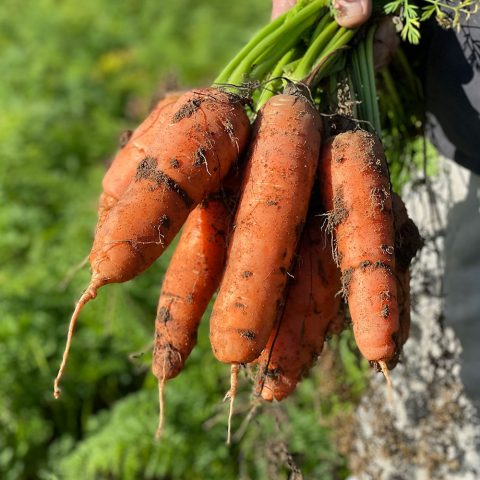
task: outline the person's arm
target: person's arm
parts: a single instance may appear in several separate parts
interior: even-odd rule
[[[434,144],[442,154],[480,176],[480,61],[475,46],[480,44],[480,25],[473,19],[464,25],[460,31],[442,29],[433,20],[422,35],[426,43],[424,63],[422,62],[423,70],[419,73],[423,79],[425,95],[425,106],[428,116],[427,133]]]

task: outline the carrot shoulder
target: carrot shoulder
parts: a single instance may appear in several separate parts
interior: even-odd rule
[[[265,349],[259,359],[259,378],[257,384],[257,392],[265,400],[281,400],[290,395],[302,377],[311,367],[323,348],[325,337],[331,323],[335,321],[339,313],[341,298],[339,294],[341,289],[340,272],[332,257],[330,236],[322,228],[322,219],[318,217],[311,217],[306,225],[300,246],[294,276],[291,282],[282,319],[272,333]]]
[[[348,301],[356,342],[362,354],[370,361],[385,362],[394,357],[398,348],[398,311],[395,275],[394,234],[391,192],[386,162],[380,141],[373,135],[362,130],[340,133],[325,145],[320,163],[320,178],[323,186],[322,191],[324,205],[329,212],[329,226],[335,235],[337,260],[342,272],[343,291]]]
[[[147,153],[155,143],[165,123],[171,116],[171,109],[181,95],[178,91],[168,94],[164,99],[160,100],[152,111],[133,133],[126,138],[125,142],[115,156],[102,181],[102,193],[99,200],[98,211],[99,220],[98,221],[97,229],[102,225],[111,208],[115,205],[126,190],[130,182],[134,176],[139,163],[144,159]]]
[[[289,95],[277,95],[268,101],[258,115],[255,127],[255,133],[248,160],[232,236],[230,242],[227,264],[210,320],[210,339],[215,356],[224,363],[248,363],[258,357],[265,346],[277,317],[282,308],[284,288],[305,219],[311,190],[313,184],[320,146],[320,117],[314,106],[305,97]]]

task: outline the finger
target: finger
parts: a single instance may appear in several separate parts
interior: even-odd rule
[[[339,25],[346,28],[353,28],[358,27],[367,21],[370,17],[372,9],[372,4],[371,0],[333,0],[333,6],[336,11],[336,20]]]
[[[272,20],[284,13],[290,9],[296,4],[297,0],[272,0],[272,12],[271,16]]]

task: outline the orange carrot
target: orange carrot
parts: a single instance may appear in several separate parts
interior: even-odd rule
[[[394,232],[391,193],[387,167],[381,142],[373,135],[361,130],[340,133],[325,145],[320,163],[320,177],[323,185],[322,194],[325,207],[329,212],[328,227],[335,235],[337,260],[341,269],[343,290],[348,301],[356,342],[363,356],[383,367],[398,351],[398,311],[395,275]]]
[[[160,413],[160,420],[156,438],[160,436],[163,420],[163,388],[166,381],[177,376],[196,343],[198,326],[202,317],[213,294],[218,287],[225,262],[228,237],[232,224],[235,192],[224,191],[209,198],[191,212],[185,224],[176,249],[165,274],[158,306],[155,327],[155,340],[153,354],[152,371],[159,381]]]
[[[170,109],[181,95],[181,92],[169,92],[163,99],[159,101],[151,113],[134,132],[128,130],[122,133],[120,139],[120,148],[113,160],[102,181],[102,192],[99,197],[98,208],[98,218],[96,228],[96,236],[110,211],[127,188],[130,182],[134,178],[139,162],[144,159],[146,150],[150,142],[154,142],[166,119],[170,118]],[[74,275],[88,263],[88,255],[84,260],[70,271],[62,282],[62,289],[66,286]],[[97,242],[102,241],[97,238]]]
[[[235,221],[235,226],[230,242],[227,264],[211,317],[210,328],[210,339],[215,356],[224,363],[248,363],[258,357],[265,346],[282,305],[284,288],[304,223],[315,173],[320,145],[320,117],[314,106],[304,97],[284,94],[272,97],[264,106],[258,116],[255,129],[256,133],[251,146]]]
[[[155,143],[165,123],[171,116],[171,109],[181,95],[181,92],[170,92],[163,99],[159,101],[153,110],[134,132],[130,132],[126,135],[122,135],[121,147],[114,158],[102,181],[102,192],[99,200],[98,211],[98,220],[97,231],[103,223],[110,210],[118,201],[135,175],[136,170],[139,164],[145,157],[147,153]]]
[[[221,181],[247,143],[249,131],[249,123],[240,97],[212,88],[185,93],[175,104],[171,117],[148,148],[145,157],[139,164],[134,178],[125,192],[112,209],[97,233],[90,257],[92,272],[91,282],[78,302],[71,319],[64,356],[54,386],[55,397],[59,395],[58,384],[64,370],[73,331],[78,314],[87,302],[96,296],[98,288],[109,283],[127,281],[145,270],[160,256],[184,223],[190,211],[210,193],[219,190]]]
[[[196,334],[199,322],[212,296],[219,284],[225,261],[227,246],[227,239],[231,226],[232,215],[221,198],[212,197],[208,199],[193,210],[186,221],[179,241],[164,278],[157,311],[153,367],[154,374],[160,380],[173,378],[178,374],[196,342]]]
[[[265,400],[270,401],[274,399],[280,401],[291,394],[302,377],[311,367],[323,348],[324,340],[330,324],[335,320],[339,313],[341,298],[339,294],[341,290],[340,272],[332,257],[330,236],[323,230],[321,217],[309,217],[301,242],[296,267],[290,286],[282,319],[272,333],[266,347],[259,358],[259,378],[257,384],[257,393]]]
[[[146,152],[146,156],[139,164],[134,179],[102,227],[102,243],[95,243],[90,256],[93,273],[92,283],[99,285],[129,280],[147,268],[163,252],[185,221],[191,209],[209,194],[219,190],[221,182],[245,145],[248,137],[249,124],[241,102],[235,96],[213,89],[206,89],[187,93],[176,102],[170,123],[166,123],[157,142]]]

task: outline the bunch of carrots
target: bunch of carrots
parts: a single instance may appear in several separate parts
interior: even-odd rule
[[[327,334],[340,332],[351,317],[356,342],[362,355],[386,375],[395,365],[408,335],[410,319],[409,266],[422,241],[399,196],[393,193],[383,146],[374,128],[351,115],[331,114],[331,79],[338,79],[340,65],[347,66],[351,53],[345,48],[358,32],[337,27],[323,0],[300,2],[299,7],[268,25],[230,63],[212,87],[167,95],[134,132],[127,136],[104,177],[93,246],[89,258],[93,275],[71,318],[66,347],[54,387],[55,398],[60,394],[59,383],[65,368],[76,320],[83,306],[97,295],[98,289],[107,284],[131,280],[152,265],[184,227],[162,284],[156,317],[152,371],[158,380],[162,413],[164,383],[179,374],[196,342],[198,325],[212,297],[217,292],[210,320],[210,340],[216,359],[231,365],[231,387],[226,397],[235,398],[238,369],[247,363],[257,367],[255,392],[266,401],[281,400],[290,395],[321,353]],[[356,73],[362,83],[370,73],[368,51],[371,34],[366,32],[348,47],[356,52]],[[351,91],[352,106],[359,99],[353,79]],[[376,109],[365,100],[370,113]]]

